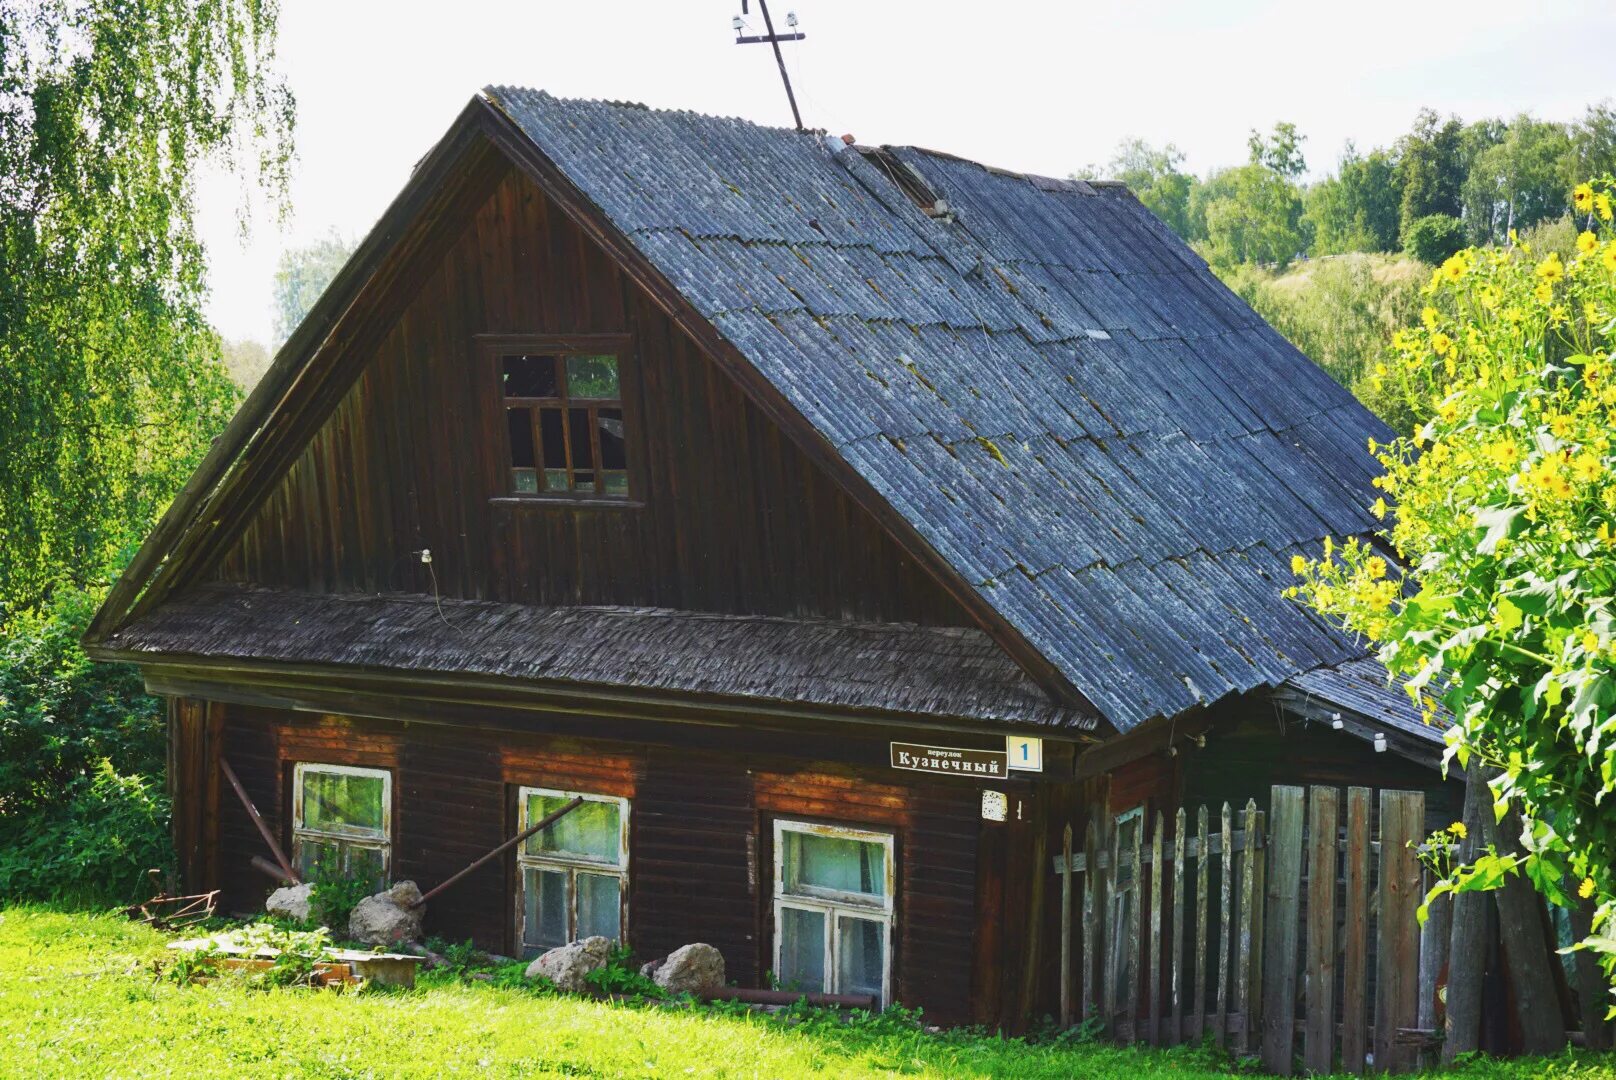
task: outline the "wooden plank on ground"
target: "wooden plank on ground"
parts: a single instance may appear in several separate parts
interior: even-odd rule
[[[1411,1070],[1417,1062],[1417,1049],[1395,1038],[1399,1029],[1416,1027],[1419,947],[1417,909],[1423,898],[1420,889],[1420,865],[1415,851],[1424,830],[1424,796],[1422,792],[1382,790],[1380,794],[1380,846],[1374,1030],[1374,1058],[1377,1068],[1394,1072]]]
[[[1343,1071],[1359,1074],[1363,1073],[1368,1046],[1366,1021],[1369,917],[1371,788],[1354,786],[1348,789],[1346,850],[1344,862],[1345,896],[1342,960],[1343,968],[1341,1050]]]
[[[1183,954],[1185,909],[1184,904],[1185,863],[1187,814],[1181,805],[1176,811],[1173,860],[1171,922],[1171,972],[1170,976],[1169,1043],[1176,1044],[1183,1039],[1183,995],[1184,987]]]
[[[1248,845],[1241,856],[1238,880],[1240,885],[1236,944],[1235,995],[1235,1008],[1241,1019],[1235,1042],[1237,1052],[1244,1055],[1251,1047],[1253,1033],[1250,1028],[1251,1010],[1251,968],[1255,927],[1255,909],[1263,902],[1254,892],[1256,860],[1260,857],[1256,845]],[[1255,836],[1257,812],[1255,799],[1249,799],[1242,816],[1247,836]]]
[[[1487,943],[1487,895],[1479,891],[1455,894],[1451,923],[1444,1037],[1441,1056],[1444,1062],[1450,1062],[1460,1054],[1472,1052],[1479,1048],[1484,966]],[[1457,858],[1462,863],[1472,862],[1482,850],[1484,837],[1483,814],[1491,815],[1491,799],[1479,766],[1473,762],[1466,773],[1466,791],[1461,820],[1467,835],[1460,843]]]
[[[1193,1042],[1199,1042],[1205,1034],[1205,1012],[1207,993],[1209,858],[1208,838],[1209,830],[1209,815],[1207,806],[1203,805],[1198,808],[1197,823],[1197,835],[1200,853],[1197,857],[1196,886],[1196,923],[1194,993],[1191,1026],[1188,1038]]]
[[[1147,1027],[1149,1040],[1153,1045],[1161,1042],[1161,978],[1162,964],[1163,840],[1164,818],[1162,813],[1157,811],[1150,846],[1150,930],[1147,946],[1148,986]]]
[[[1273,786],[1270,797],[1264,956],[1264,985],[1262,1059],[1268,1071],[1285,1076],[1293,1071],[1293,1057],[1300,890],[1305,796],[1301,787]]]
[[[1221,812],[1221,832],[1223,840],[1221,856],[1220,909],[1218,944],[1218,975],[1214,1038],[1216,1045],[1222,1047],[1226,1044],[1227,1034],[1229,971],[1232,926],[1231,915],[1233,866],[1231,837],[1232,829],[1232,812],[1229,804],[1224,801]]]
[[[1334,787],[1314,786],[1309,791],[1307,913],[1305,986],[1304,1068],[1311,1073],[1323,1075],[1333,1071],[1335,1024],[1334,996],[1336,971],[1336,891],[1338,792]]]

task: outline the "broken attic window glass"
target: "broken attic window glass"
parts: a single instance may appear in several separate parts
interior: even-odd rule
[[[519,495],[586,495],[625,498],[630,494],[618,362],[616,355],[579,353],[569,354],[511,353],[499,357],[503,400],[507,411],[510,492]]]

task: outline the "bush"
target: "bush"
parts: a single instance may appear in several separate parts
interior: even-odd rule
[[[1403,242],[1405,253],[1432,266],[1438,265],[1467,246],[1463,224],[1457,217],[1444,214],[1432,214],[1416,219],[1404,231]]]
[[[100,597],[90,593],[62,588],[41,611],[18,614],[0,629],[0,894],[9,898],[64,899],[80,902],[127,902],[146,890],[145,869],[171,866],[167,800],[161,789],[166,749],[162,702],[145,694],[137,671],[126,665],[96,664],[86,656],[79,642]]]

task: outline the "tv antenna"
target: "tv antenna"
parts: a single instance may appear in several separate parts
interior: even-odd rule
[[[747,28],[743,16],[748,15],[748,0],[741,0],[741,14],[732,18],[732,27],[736,33],[736,44],[741,45],[761,43],[770,43],[774,54],[798,131],[805,131],[780,48],[780,41],[803,41],[806,35],[796,30],[798,19],[795,11],[788,11],[786,18],[789,33],[776,34],[767,5],[767,0],[757,0],[765,23],[766,34],[750,35],[743,33]]]

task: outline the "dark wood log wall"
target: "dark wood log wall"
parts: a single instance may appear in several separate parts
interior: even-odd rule
[[[302,760],[394,769],[393,876],[431,888],[514,832],[516,787],[528,784],[631,798],[631,854],[628,901],[630,942],[641,957],[656,957],[690,941],[707,941],[724,952],[731,980],[755,987],[772,964],[772,821],[777,817],[833,822],[894,832],[899,881],[894,963],[895,997],[941,1022],[981,1021],[1016,1025],[1027,954],[1025,901],[1037,865],[1032,860],[1034,783],[1011,784],[1012,799],[1026,802],[1021,824],[980,821],[980,785],[963,779],[923,777],[887,769],[885,736],[772,738],[723,749],[737,735],[697,728],[667,736],[685,745],[653,745],[320,715],[215,703],[204,707],[223,733],[218,743],[271,828],[289,848],[292,766]],[[485,865],[431,905],[426,931],[504,951],[514,948],[514,860]],[[224,910],[255,910],[274,883],[248,861],[264,847],[239,803],[227,789],[220,806],[217,863]],[[979,889],[1002,900],[979,907]]]
[[[468,211],[469,223],[404,309],[333,414],[258,511],[216,574],[226,580],[325,591],[431,591],[433,582],[412,552],[432,548],[437,587],[446,595],[543,604],[623,604],[762,614],[801,614],[937,624],[967,624],[959,607],[777,429],[527,178],[512,170],[481,205]],[[628,333],[635,346],[620,362],[634,506],[585,507],[502,500],[504,419],[497,411],[495,372],[473,339],[481,333]]]

